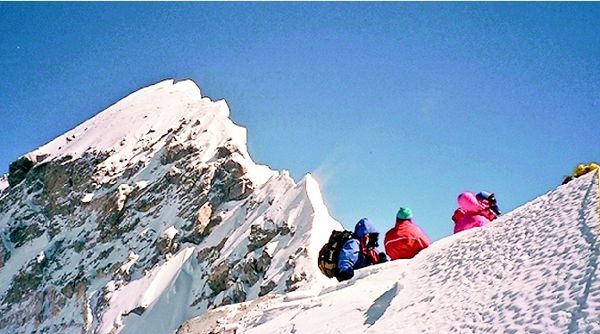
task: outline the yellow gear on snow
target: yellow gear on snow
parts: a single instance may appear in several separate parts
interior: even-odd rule
[[[575,169],[573,173],[573,177],[578,177],[587,173],[591,171],[600,169],[600,165],[594,162],[592,162],[586,165],[580,163]]]

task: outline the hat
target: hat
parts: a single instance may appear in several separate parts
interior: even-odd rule
[[[399,219],[404,220],[413,218],[412,217],[412,212],[410,208],[400,208],[397,213],[396,217]]]
[[[493,197],[493,194],[485,191],[484,191],[477,193],[476,198],[481,201],[483,200],[487,200],[491,197]]]
[[[377,232],[375,228],[371,222],[366,218],[361,218],[363,219],[359,220],[355,226],[355,235],[359,238],[361,238],[368,234]]]

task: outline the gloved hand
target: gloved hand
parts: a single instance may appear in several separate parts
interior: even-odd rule
[[[378,241],[378,239],[379,233],[375,232],[373,233],[369,233],[368,236],[368,241],[367,245],[368,247],[375,248],[379,246]]]
[[[340,282],[346,280],[348,280],[352,278],[354,274],[354,271],[350,271],[348,272],[339,272],[338,275],[336,275],[337,280]]]
[[[502,214],[500,210],[497,205],[494,205],[489,208],[498,216],[500,216]]]
[[[389,261],[388,257],[387,256],[384,252],[380,252],[379,255],[379,263],[384,263]]]

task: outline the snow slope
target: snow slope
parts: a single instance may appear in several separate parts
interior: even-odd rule
[[[485,228],[474,229],[440,240],[411,260],[400,260],[359,270],[353,279],[309,294],[305,292],[294,292],[218,309],[185,323],[177,334],[192,333],[244,333],[248,334],[271,333],[544,333],[600,333],[600,271],[598,267],[600,222],[598,172],[591,173],[538,198],[507,214]]]
[[[1,177],[0,175],[0,192],[1,192],[9,186],[8,181],[6,178],[6,175],[2,175]]]

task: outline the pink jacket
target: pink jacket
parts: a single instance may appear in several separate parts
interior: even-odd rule
[[[455,223],[454,229],[454,233],[456,233],[476,227],[481,227],[489,224],[491,220],[495,219],[496,215],[487,207],[483,203],[479,202],[474,194],[470,192],[464,192],[459,195],[457,199],[459,207],[454,213],[453,217],[452,217]]]

